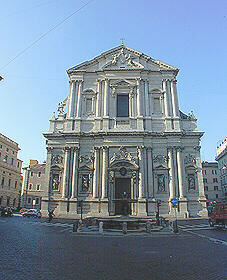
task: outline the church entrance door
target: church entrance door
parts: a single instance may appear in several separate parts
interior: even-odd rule
[[[123,215],[123,211],[124,211],[122,206],[123,204],[123,197],[124,191],[127,195],[127,198],[130,199],[131,197],[131,179],[129,178],[115,178],[115,215]],[[130,205],[129,203],[129,207],[130,209]],[[129,212],[131,212],[130,210]]]

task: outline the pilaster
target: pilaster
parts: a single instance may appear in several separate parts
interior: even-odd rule
[[[79,148],[77,147],[76,146],[73,150],[73,162],[72,179],[72,193],[71,198],[73,198],[73,199],[77,197],[78,187],[78,164],[79,152]]]

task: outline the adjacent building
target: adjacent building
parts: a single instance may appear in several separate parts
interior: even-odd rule
[[[214,201],[218,202],[223,200],[224,196],[223,190],[222,190],[220,182],[220,173],[218,167],[218,163],[216,162],[210,162],[204,161],[203,163],[202,161],[203,176],[204,188],[206,197],[208,202],[210,201]]]
[[[221,187],[223,191],[225,199],[226,201],[227,199],[227,136],[217,147],[216,152],[217,156],[216,159],[218,162],[218,166],[220,174],[220,179]]]
[[[45,163],[41,163],[41,164],[36,160],[30,160],[30,163],[28,167],[23,168],[24,172],[23,176],[24,180],[23,179],[22,194],[22,206],[25,208],[36,208],[41,209],[41,202],[43,194],[44,187],[45,173],[46,164]]]
[[[46,178],[42,200],[42,215],[47,215],[49,209],[55,209],[55,215],[61,217],[79,217],[81,209],[79,201],[83,201],[83,215],[88,216],[99,216],[108,217],[122,214],[121,203],[125,192],[130,202],[130,211],[132,216],[140,217],[153,216],[157,210],[156,201],[161,199],[160,213],[164,216],[174,216],[175,212],[171,205],[171,199],[176,197],[179,201],[178,210],[178,216],[183,217],[207,216],[200,153],[200,142],[203,132],[198,132],[196,119],[193,113],[186,115],[179,108],[176,80],[179,69],[128,47],[121,45],[68,70],[69,82],[69,94],[58,106],[58,115],[51,118],[49,132],[44,135],[47,140],[47,153]]]
[[[18,152],[20,149],[18,143],[10,139],[4,135],[0,133],[0,205],[3,206],[20,207],[21,185],[21,173],[22,161],[18,157]]]

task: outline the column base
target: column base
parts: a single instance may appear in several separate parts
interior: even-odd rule
[[[142,199],[139,199],[138,201],[137,216],[141,216],[142,217],[147,216],[146,205],[146,200]]]
[[[103,117],[103,130],[106,130],[104,131],[109,130],[109,117],[107,116],[105,117]]]

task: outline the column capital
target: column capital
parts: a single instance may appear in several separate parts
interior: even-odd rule
[[[102,146],[103,151],[104,150],[108,150],[109,148],[109,146]]]
[[[71,149],[71,147],[67,146],[66,146],[62,149],[66,152],[69,152]]]
[[[47,153],[49,153],[53,151],[55,149],[52,147],[46,147]]]
[[[182,152],[184,149],[184,147],[180,146],[175,146],[176,151],[178,152]]]
[[[102,148],[100,147],[95,146],[94,149],[96,151],[100,150]]]
[[[80,148],[81,147],[74,147],[72,148],[74,152],[79,152]]]

